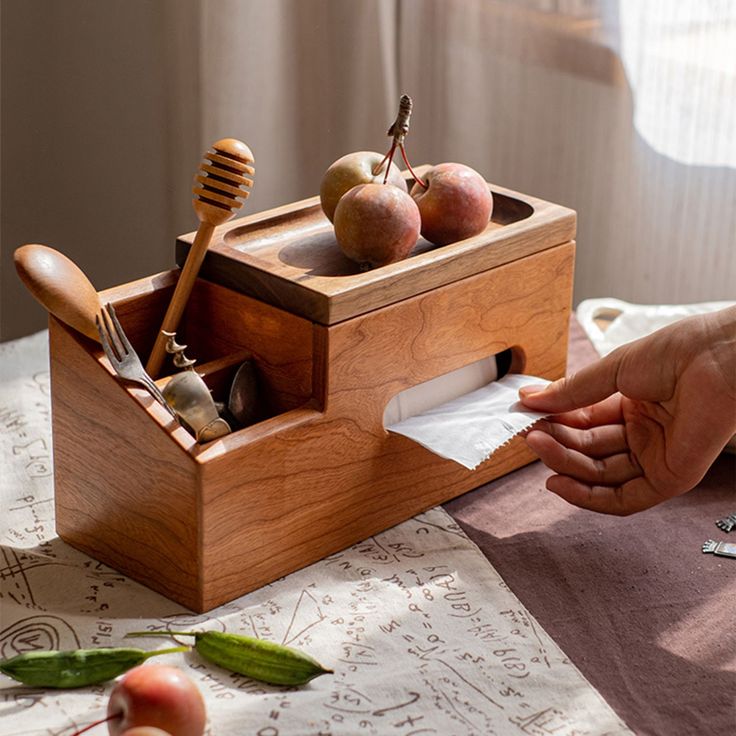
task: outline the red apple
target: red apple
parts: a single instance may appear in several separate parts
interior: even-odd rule
[[[145,726],[161,729],[171,736],[203,736],[206,722],[206,712],[203,698],[196,686],[179,668],[156,664],[145,664],[130,670],[114,687],[108,703],[108,728],[110,736],[118,736],[136,727]]]
[[[481,175],[470,167],[457,163],[444,163],[432,167],[424,176],[428,188],[415,183],[411,191],[411,195],[418,205],[421,216],[421,235],[435,245],[443,245],[471,237],[483,231],[488,224],[493,206],[492,196],[487,184]]]
[[[326,171],[323,177],[320,188],[320,200],[323,211],[332,223],[337,205],[342,196],[356,185],[370,183],[383,183],[386,169],[385,163],[378,172],[374,174],[375,169],[384,159],[383,154],[367,151],[361,151],[347,154],[334,162]],[[398,167],[393,162],[390,167],[387,183],[396,186],[405,192],[409,189]]]
[[[345,255],[365,268],[382,266],[406,258],[417,243],[421,222],[417,205],[408,194],[395,186],[371,183],[354,186],[340,200],[336,208],[334,224],[336,239]]]

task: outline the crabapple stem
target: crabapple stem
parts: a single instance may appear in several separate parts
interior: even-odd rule
[[[387,162],[383,183],[386,185],[396,148],[399,147],[404,161],[414,180],[426,190],[429,185],[422,180],[413,170],[407,156],[404,145],[404,140],[409,131],[409,127],[412,108],[412,101],[410,97],[405,94],[401,96],[399,104],[399,111],[396,119],[388,130],[387,135],[392,136],[392,145],[379,164],[373,168],[372,172],[375,177],[379,174],[385,162]]]
[[[429,185],[422,180],[414,171],[411,166],[407,157],[403,143],[400,144],[400,148],[404,162],[405,162],[412,176],[417,183],[425,189],[428,189]]]
[[[396,119],[389,129],[387,135],[392,136],[395,144],[402,145],[407,134],[408,134],[412,109],[412,100],[408,95],[404,94],[400,97],[399,106],[399,110]]]
[[[111,714],[88,725],[72,734],[70,736],[78,736],[98,725],[112,720],[121,718],[123,715],[122,711],[120,712]]]
[[[392,149],[386,153],[382,160],[372,169],[373,176],[377,176],[380,172],[384,164],[387,160],[389,158],[389,154],[394,150],[392,145]],[[389,161],[389,166],[387,166],[386,171],[388,173],[390,165]]]
[[[388,160],[385,173],[384,175],[383,184],[387,183],[390,168],[392,164],[395,151],[396,147],[396,141],[394,141],[387,155]]]

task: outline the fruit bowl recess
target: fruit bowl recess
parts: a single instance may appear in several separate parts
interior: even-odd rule
[[[197,612],[209,610],[534,460],[522,440],[514,439],[473,471],[435,455],[405,437],[384,430],[385,406],[400,392],[508,349],[512,355],[511,370],[554,379],[565,374],[577,217],[567,208],[489,184],[494,199],[492,218],[480,235],[439,247],[420,239],[409,258],[365,272],[343,255],[317,196],[217,226],[177,334],[218,400],[242,359],[254,360],[263,396],[262,410],[256,423],[201,446],[142,390],[117,382],[97,345],[51,317],[50,337],[57,531],[65,541]],[[102,302],[111,301],[135,349],[144,355],[150,350],[178,277],[177,269],[103,291]],[[177,238],[176,259],[181,266],[195,237],[193,232]]]
[[[437,287],[574,238],[576,214],[571,210],[489,184],[493,197],[493,211],[487,228],[476,237],[438,247],[420,237],[410,257],[366,272],[343,254],[336,241],[333,226],[322,212],[318,196],[226,223],[216,229],[200,276],[324,324],[331,324],[363,312],[367,303],[372,309],[415,294],[421,289]],[[182,266],[194,238],[194,232],[177,238],[176,262]],[[420,175],[430,167],[425,165],[414,170]]]

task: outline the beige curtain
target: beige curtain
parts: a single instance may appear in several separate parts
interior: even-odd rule
[[[367,2],[346,2],[339,0],[280,0],[276,2],[243,2],[239,0],[203,0],[201,22],[201,74],[203,143],[228,135],[242,138],[251,147],[256,158],[256,181],[247,209],[252,212],[312,195],[318,191],[322,173],[337,156],[353,150],[384,150],[389,139],[385,135],[398,101],[396,45],[397,31],[397,0],[371,0]]]
[[[523,2],[408,0],[402,3],[400,39],[401,87],[412,93],[417,104],[410,147],[422,160],[460,159],[478,168],[489,180],[575,208],[579,212],[575,300],[604,295],[642,303],[674,303],[736,298],[736,162],[733,155],[736,94],[736,7],[733,3],[656,0],[603,0],[590,2],[530,0]],[[689,83],[690,97],[684,94],[683,76]]]
[[[64,0],[2,0],[2,253],[0,339],[9,339],[42,327],[46,316],[21,287],[12,268],[12,249],[26,241],[54,244],[77,261],[100,289],[172,266],[175,235],[196,228],[189,188],[204,149],[221,136],[241,137],[254,149],[257,173],[246,214],[316,194],[323,170],[338,156],[355,149],[385,150],[389,141],[385,134],[402,91],[414,97],[414,113],[407,148],[414,163],[460,160],[476,168],[490,181],[573,207],[580,213],[575,299],[606,295],[637,302],[684,302],[736,298],[736,171],[733,152],[736,111],[736,5],[727,0],[502,0],[136,0]]]
[[[606,294],[637,302],[681,302],[736,298],[736,178],[733,125],[736,120],[736,14],[733,3],[680,0],[676,13],[668,0],[375,0],[360,3],[329,0],[280,0],[273,2],[203,0],[201,24],[202,144],[229,132],[251,142],[260,164],[250,211],[316,193],[321,172],[338,156],[352,150],[386,148],[385,128],[394,116],[399,93],[408,92],[414,98],[414,113],[407,148],[414,162],[465,161],[491,181],[573,207],[580,212],[575,300]]]

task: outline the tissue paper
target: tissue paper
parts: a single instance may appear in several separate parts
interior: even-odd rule
[[[495,356],[490,356],[405,390],[392,398],[385,409],[383,420],[384,427],[389,427],[441,404],[445,403],[485,386],[497,378],[497,362]]]
[[[456,462],[471,470],[475,468],[509,440],[548,414],[532,411],[524,407],[518,400],[518,391],[523,386],[534,384],[546,385],[550,381],[533,376],[517,374],[508,374],[499,380],[386,427],[388,431],[403,435],[415,441],[439,456]]]

